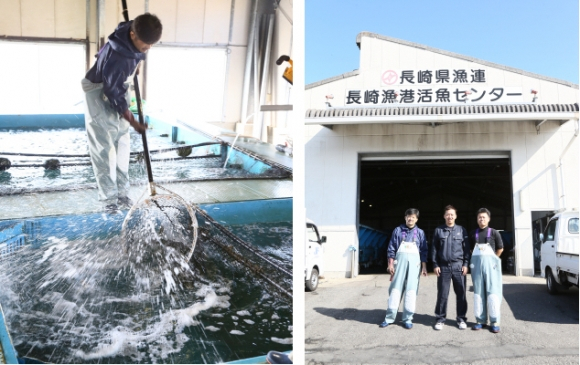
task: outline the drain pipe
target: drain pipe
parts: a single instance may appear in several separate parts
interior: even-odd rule
[[[351,253],[351,273],[350,278],[354,278],[356,277],[355,273],[356,267],[356,249],[352,244],[349,248],[349,250]]]
[[[561,179],[561,190],[562,194],[561,195],[562,205],[561,209],[565,209],[567,208],[566,203],[565,196],[564,171],[564,166],[563,159],[569,148],[572,144],[579,133],[579,123],[578,119],[574,119],[575,126],[575,130],[574,134],[569,142],[563,151],[559,158],[559,164]]]
[[[255,128],[256,118],[259,112],[259,86],[258,88],[259,81],[260,61],[261,57],[260,55],[261,51],[260,42],[261,36],[260,38],[261,19],[256,21],[256,27],[254,35],[254,44],[253,55],[254,59],[253,64],[253,105],[254,103],[253,110],[254,119],[253,117],[252,135],[254,134],[253,129]]]
[[[250,26],[247,44],[247,48],[245,68],[243,85],[242,98],[242,109],[240,118],[240,122],[246,120],[247,111],[248,107],[248,103],[250,83],[250,79],[252,67],[252,62],[254,42],[254,33],[256,28],[257,6],[259,0],[253,0],[253,8],[250,22]]]
[[[105,43],[105,0],[98,0],[97,3],[97,52],[101,50]]]
[[[269,24],[268,25],[268,30],[266,42],[266,48],[263,56],[264,60],[262,72],[262,77],[260,91],[260,99],[258,107],[258,110],[254,111],[255,114],[259,112],[259,114],[257,114],[258,118],[253,118],[258,123],[254,123],[254,127],[253,136],[258,139],[265,140],[267,141],[267,133],[264,133],[263,129],[263,125],[264,113],[259,110],[260,106],[265,104],[265,102],[267,91],[267,84],[269,79],[268,75],[269,71],[270,59],[270,55],[271,45],[275,14],[270,14],[268,17]]]

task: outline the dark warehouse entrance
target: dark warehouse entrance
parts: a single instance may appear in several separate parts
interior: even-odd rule
[[[450,204],[456,207],[458,216],[456,223],[466,228],[468,232],[477,228],[476,211],[483,206],[491,211],[490,227],[500,230],[505,245],[502,257],[502,266],[504,273],[514,273],[512,185],[510,161],[508,157],[494,158],[453,158],[385,159],[376,159],[365,160],[364,156],[359,166],[359,269],[361,274],[370,273],[384,273],[386,269],[386,251],[392,230],[404,222],[404,212],[409,208],[416,208],[421,212],[417,225],[424,230],[430,247],[433,233],[436,226],[443,224],[444,207]],[[428,261],[428,268],[431,272],[432,265]]]

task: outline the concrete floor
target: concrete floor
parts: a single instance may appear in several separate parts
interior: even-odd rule
[[[579,295],[577,287],[555,296],[547,293],[544,279],[527,277],[503,276],[503,299],[501,309],[501,332],[495,335],[488,330],[473,331],[469,328],[474,324],[472,282],[468,274],[468,330],[458,330],[455,320],[455,296],[452,289],[449,296],[447,321],[442,331],[435,331],[432,327],[435,321],[434,312],[436,297],[436,276],[430,272],[428,277],[421,278],[413,329],[408,330],[402,327],[400,311],[395,323],[386,328],[379,329],[378,325],[384,318],[388,298],[389,274],[362,275],[352,279],[322,279],[316,292],[305,293],[305,364],[345,363],[422,364],[447,363],[464,364],[579,364]]]

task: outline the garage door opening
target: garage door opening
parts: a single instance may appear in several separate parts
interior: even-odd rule
[[[500,231],[505,245],[502,255],[502,269],[504,273],[514,274],[514,240],[511,169],[509,158],[470,158],[380,159],[363,157],[360,163],[359,178],[359,268],[360,274],[385,272],[387,264],[386,256],[387,246],[394,228],[404,223],[404,212],[409,208],[419,209],[420,215],[417,225],[424,230],[430,247],[434,229],[443,223],[444,206],[451,204],[457,208],[458,217],[455,223],[466,228],[469,232],[477,228],[476,211],[483,206],[491,211],[491,227]],[[428,261],[428,269],[432,272],[432,264]]]

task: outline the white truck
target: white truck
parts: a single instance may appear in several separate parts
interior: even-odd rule
[[[305,285],[307,291],[315,291],[318,285],[319,277],[324,275],[323,245],[326,241],[326,236],[321,237],[316,226],[313,221],[306,219],[305,256]]]
[[[578,286],[579,262],[579,212],[575,210],[561,212],[552,217],[549,222],[540,238],[542,242],[541,253],[541,276],[546,278],[547,289],[550,294],[555,294],[560,290],[567,289],[573,285]]]

